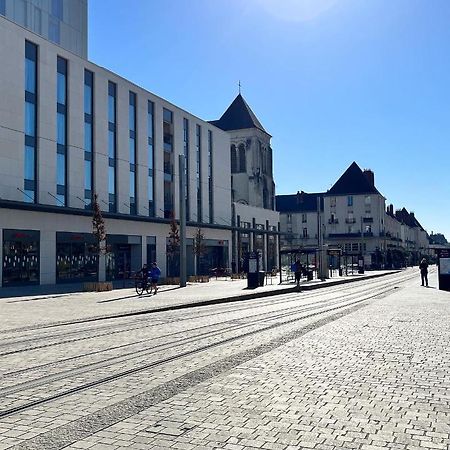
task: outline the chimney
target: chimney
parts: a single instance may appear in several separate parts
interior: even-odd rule
[[[394,208],[393,204],[390,204],[389,207],[389,212],[391,216],[394,216]]]
[[[374,173],[372,170],[368,169],[364,169],[364,172],[363,172],[365,176],[373,188],[374,186],[375,188],[374,179]]]

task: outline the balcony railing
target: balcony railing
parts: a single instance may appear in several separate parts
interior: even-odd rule
[[[328,221],[329,224],[338,224],[339,222],[339,220],[335,218],[336,219],[331,219],[331,217]]]
[[[345,221],[346,224],[352,224],[356,223],[356,219],[354,218],[346,218]]]
[[[363,217],[363,223],[373,223],[373,218],[371,217]]]

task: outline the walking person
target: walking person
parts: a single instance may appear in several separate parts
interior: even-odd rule
[[[156,294],[158,289],[158,282],[161,275],[161,271],[158,266],[156,262],[153,262],[150,271],[151,287],[150,294],[152,289],[153,289],[153,293]]]
[[[302,272],[303,267],[302,266],[300,262],[300,260],[297,260],[294,265],[295,279],[297,286],[299,286]]]
[[[424,286],[424,282],[425,282],[427,287],[428,287],[428,264],[426,259],[424,258],[420,261],[419,267],[421,275],[421,280],[422,284],[420,285]]]

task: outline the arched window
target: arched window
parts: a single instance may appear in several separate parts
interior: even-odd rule
[[[231,173],[236,173],[237,171],[237,160],[236,149],[235,145],[231,145],[231,150],[230,148],[231,156]]]
[[[247,171],[246,166],[246,159],[245,148],[244,144],[240,144],[239,147],[239,171],[241,172],[245,172]]]

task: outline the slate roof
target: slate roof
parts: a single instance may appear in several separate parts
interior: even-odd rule
[[[209,122],[225,131],[252,128],[257,128],[268,134],[241,94],[238,94],[237,96],[228,108],[223,114],[219,120],[210,121]]]
[[[417,227],[423,230],[425,229],[422,226],[412,213],[410,213],[405,209],[407,208],[402,208],[401,210],[397,210],[395,214],[395,217],[401,222],[412,228]]]
[[[360,194],[377,194],[381,195],[379,191],[373,186],[356,162],[353,162],[343,174],[330,189],[325,195],[337,195]]]
[[[281,213],[288,212],[313,212],[317,211],[317,197],[320,196],[321,200],[321,210],[323,210],[323,193],[306,193],[302,191],[296,194],[284,195],[276,195],[276,210]]]

